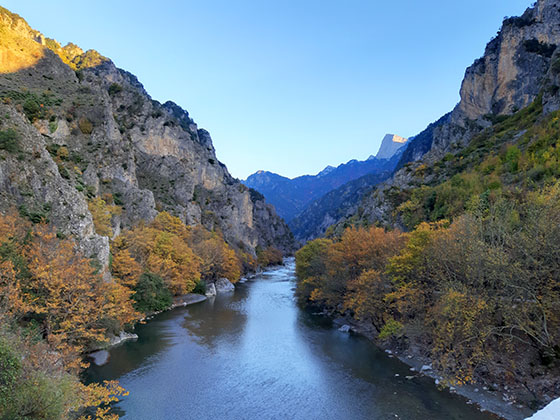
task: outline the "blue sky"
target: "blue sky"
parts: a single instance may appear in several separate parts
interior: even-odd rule
[[[464,2],[444,0],[359,1],[303,0],[183,0],[135,1],[3,0],[2,6],[22,15],[32,27],[62,43],[73,42],[85,49],[93,48],[112,59],[118,66],[136,74],[153,98],[161,101],[172,100],[188,110],[199,126],[210,130],[219,157],[236,177],[243,178],[262,168],[290,177],[318,172],[327,165],[337,165],[352,159],[364,159],[376,152],[385,133],[394,133],[406,137],[414,135],[452,108],[458,102],[460,85],[466,67],[482,54],[486,44],[496,33],[504,16],[520,15],[531,1],[511,0],[471,0]]]

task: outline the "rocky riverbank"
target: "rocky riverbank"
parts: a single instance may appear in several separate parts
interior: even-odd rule
[[[102,366],[108,362],[110,355],[108,349],[129,340],[134,340],[138,339],[138,335],[123,331],[119,335],[110,337],[108,342],[97,348],[93,351],[87,354],[87,358],[89,359],[98,366]],[[144,322],[151,319],[156,315],[162,312],[180,307],[184,307],[190,305],[204,301],[208,298],[207,297],[199,294],[190,293],[182,296],[175,297],[172,304],[168,309],[149,314],[145,317],[139,320],[139,322]]]
[[[481,411],[488,411],[506,420],[521,420],[525,419],[533,414],[533,410],[515,402],[515,397],[508,392],[507,387],[500,389],[498,384],[494,384],[495,390],[491,391],[486,385],[470,384],[455,387],[446,385],[441,374],[433,369],[431,359],[421,355],[421,349],[401,349],[386,342],[377,340],[377,334],[375,330],[370,324],[358,321],[351,317],[337,315],[323,310],[322,315],[332,317],[335,325],[342,332],[361,334],[373,342],[391,357],[396,357],[410,367],[411,374],[405,378],[412,380],[419,375],[431,377],[442,390],[446,389],[450,392],[458,394],[468,399],[468,404],[476,404]]]

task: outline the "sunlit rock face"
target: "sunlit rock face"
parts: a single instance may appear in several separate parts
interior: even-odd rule
[[[522,108],[530,104],[540,92],[543,80],[556,47],[560,42],[560,13],[558,0],[540,0],[535,7],[527,10],[522,16],[506,19],[500,32],[487,46],[484,56],[467,69],[461,89],[461,99],[457,111],[457,118],[462,114],[467,118],[474,120],[488,114],[506,114]]]
[[[405,146],[407,139],[393,134],[387,134],[383,139],[379,150],[376,156],[379,159],[389,159],[395,155],[399,150]]]
[[[56,227],[61,235],[72,235],[87,256],[95,257],[106,267],[109,260],[109,238],[96,235],[88,205],[88,197],[107,197],[122,208],[122,212],[112,217],[112,231],[116,234],[143,221],[149,222],[161,211],[168,211],[189,224],[201,224],[212,230],[219,230],[232,246],[254,253],[256,247],[274,246],[289,252],[293,247],[293,239],[287,226],[263,197],[243,185],[231,176],[224,164],[218,161],[209,132],[199,128],[186,111],[170,101],[162,105],[150,97],[135,76],[116,67],[111,61],[92,50],[85,52],[71,43],[64,47],[33,30],[20,17],[0,8],[0,35],[13,43],[0,42],[0,98],[1,130],[14,129],[18,134],[20,151],[11,153],[0,150],[0,212],[23,207],[28,213],[45,215]]]

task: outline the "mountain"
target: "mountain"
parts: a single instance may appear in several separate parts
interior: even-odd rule
[[[230,246],[255,254],[255,248],[273,246],[289,252],[294,244],[287,226],[260,194],[251,190],[232,177],[225,166],[217,159],[210,135],[207,131],[199,128],[187,112],[172,102],[160,103],[152,99],[135,76],[116,67],[111,60],[92,50],[84,52],[72,43],[64,46],[34,30],[19,16],[0,7],[0,98],[0,211],[17,210],[33,221],[51,221],[62,236],[73,236],[86,256],[96,258],[105,268],[109,261],[109,237],[96,232],[90,204],[99,198],[118,208],[109,220],[115,236],[125,229],[143,222],[150,222],[160,211],[168,211],[190,225],[202,224],[209,229],[221,231]]]
[[[391,134],[387,134],[383,139],[379,150],[375,158],[382,159],[389,159],[395,155],[398,151],[406,145],[407,139],[401,137],[397,135]]]
[[[298,240],[304,242],[324,235],[328,228],[335,223],[353,214],[357,209],[357,205],[363,197],[373,189],[376,185],[390,177],[393,173],[393,169],[402,155],[398,152],[388,163],[386,171],[374,171],[359,178],[348,182],[337,188],[327,193],[310,204],[294,218],[287,223]]]
[[[524,183],[540,184],[553,174],[549,163],[528,164],[539,156],[549,156],[553,149],[547,150],[557,134],[532,146],[528,135],[536,136],[535,130],[550,132],[549,121],[560,108],[560,52],[557,47],[560,43],[560,0],[539,0],[520,17],[505,18],[498,35],[489,42],[482,57],[478,59],[466,70],[460,91],[460,101],[454,109],[410,141],[399,162],[395,174],[365,196],[352,213],[335,222],[337,232],[350,222],[375,223],[408,228],[419,220],[436,220],[457,214],[466,208],[469,195],[474,189],[487,188],[489,192],[499,189],[520,188]],[[508,167],[490,183],[488,177],[508,159],[507,150],[513,150],[526,160],[513,176]],[[480,175],[468,172],[477,168],[487,174],[474,184],[472,179]],[[484,163],[494,159],[498,164]]]
[[[351,181],[371,173],[381,174],[392,170],[395,164],[391,157],[403,150],[407,140],[398,136],[388,134],[383,140],[381,147],[376,157],[371,156],[365,161],[352,160],[337,167],[328,166],[316,175],[306,175],[291,179],[266,171],[258,171],[242,181],[245,185],[258,191],[263,194],[267,201],[274,205],[279,215],[289,222],[306,208],[310,204],[327,193]]]

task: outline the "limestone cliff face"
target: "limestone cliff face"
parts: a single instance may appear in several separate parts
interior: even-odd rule
[[[522,16],[505,19],[496,37],[489,42],[482,57],[476,60],[466,71],[460,91],[461,100],[450,115],[449,121],[435,129],[431,154],[439,157],[456,147],[466,145],[474,135],[491,124],[491,117],[510,114],[527,106],[543,91],[547,81],[547,75],[553,61],[556,48],[560,43],[560,0],[539,0],[534,7],[529,8]]]
[[[461,99],[455,117],[459,118],[463,115],[471,120],[475,120],[487,114],[506,114],[525,107],[531,103],[539,93],[553,53],[560,40],[560,3],[556,0],[539,0],[535,7],[527,10],[522,16],[506,19],[499,33],[487,46],[484,56],[467,69],[461,89]]]
[[[88,256],[96,256],[105,266],[108,260],[108,238],[96,234],[87,202],[95,197],[108,197],[122,208],[121,214],[114,215],[111,222],[114,234],[143,220],[148,221],[165,209],[190,224],[202,224],[210,229],[220,229],[231,245],[253,252],[257,246],[275,246],[289,252],[294,244],[289,230],[270,205],[231,176],[224,165],[217,160],[209,133],[196,125],[187,112],[172,102],[162,104],[151,99],[135,76],[118,68],[108,59],[93,51],[84,52],[72,44],[64,47],[30,29],[22,19],[0,9],[0,32],[10,34],[16,45],[31,45],[39,51],[36,61],[16,71],[1,63],[0,84],[2,130],[16,130],[22,149],[17,153],[4,153],[0,162],[0,181],[1,211],[13,206],[44,215],[64,234],[74,235]],[[40,104],[36,111],[33,102]]]
[[[375,158],[382,159],[389,159],[393,157],[398,151],[406,145],[407,139],[393,134],[387,134],[383,139],[378,152]]]
[[[347,216],[355,218],[392,225],[400,223],[392,217],[395,209],[391,198],[401,190],[416,187],[430,181],[430,174],[420,178],[413,175],[415,169],[422,165],[429,167],[448,153],[454,153],[467,146],[473,137],[494,123],[500,116],[511,114],[531,104],[541,94],[545,113],[560,109],[560,52],[557,47],[560,43],[560,0],[539,0],[521,16],[505,19],[497,36],[488,43],[483,57],[476,60],[466,71],[460,92],[461,100],[455,108],[409,142],[394,175],[365,197],[356,213]]]

